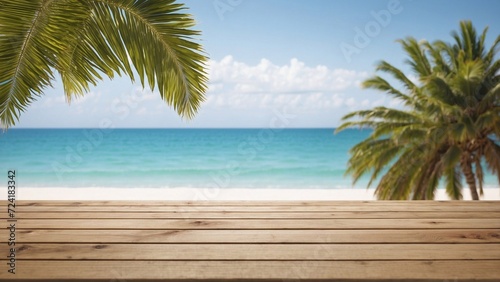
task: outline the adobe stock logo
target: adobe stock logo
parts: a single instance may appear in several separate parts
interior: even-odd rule
[[[387,9],[384,9],[377,12],[373,11],[370,12],[373,19],[366,23],[363,29],[356,27],[354,28],[355,34],[353,40],[353,44],[351,44],[344,42],[341,43],[340,47],[343,54],[349,64],[352,60],[352,56],[355,54],[360,54],[362,50],[368,46],[374,38],[380,34],[383,28],[387,27],[391,22],[393,15],[397,15],[401,13],[403,9],[399,0],[390,0],[387,5]]]
[[[232,12],[235,8],[241,4],[242,4],[243,0],[214,0],[213,2],[213,6],[218,16],[221,21],[224,20],[224,15],[228,12]]]

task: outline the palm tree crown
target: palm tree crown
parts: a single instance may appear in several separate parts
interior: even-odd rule
[[[477,200],[482,192],[484,180],[484,167],[500,178],[500,147],[497,143],[500,132],[500,61],[496,57],[500,41],[499,35],[489,49],[485,45],[487,29],[478,35],[471,22],[464,21],[460,23],[460,33],[456,32],[451,33],[455,41],[451,44],[441,41],[430,43],[409,38],[399,41],[409,56],[408,63],[418,80],[414,82],[400,70],[384,61],[378,64],[377,70],[390,74],[402,87],[395,87],[378,75],[362,83],[364,87],[382,91],[401,101],[403,105],[401,109],[381,107],[351,113],[343,117],[344,123],[338,128],[337,132],[350,127],[368,127],[374,129],[369,137],[352,148],[347,172],[352,174],[355,182],[364,174],[371,174],[369,185],[380,178],[375,194],[380,199],[433,199],[435,191],[441,181],[445,185],[448,196],[452,199],[462,199],[462,177],[464,176],[470,190],[472,198]]]
[[[19,118],[20,113],[48,87],[54,79],[55,73],[60,74],[68,102],[76,95],[82,95],[105,76],[112,78],[116,74],[125,74],[133,80],[138,76],[143,86],[147,85],[153,89],[157,87],[162,98],[181,115],[189,118],[193,116],[203,99],[207,81],[205,69],[206,58],[199,44],[191,39],[199,33],[192,29],[194,22],[190,15],[183,13],[184,6],[172,0],[159,1],[149,0],[17,0],[4,2],[0,10],[0,82],[0,124],[6,128],[12,126]]]

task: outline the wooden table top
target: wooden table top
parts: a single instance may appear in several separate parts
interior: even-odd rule
[[[214,202],[130,201],[17,201],[15,209],[15,221],[8,221],[7,201],[0,201],[5,210],[0,214],[3,224],[0,234],[1,281],[187,281],[191,280],[230,281],[367,281],[500,281],[500,201],[307,201],[236,201]],[[9,272],[11,259],[12,247],[15,252],[15,274]],[[9,246],[7,240],[13,233],[15,246]],[[15,230],[9,230],[10,224],[15,224]]]

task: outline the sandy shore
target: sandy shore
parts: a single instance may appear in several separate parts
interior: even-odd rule
[[[359,189],[254,189],[232,188],[217,189],[171,188],[166,189],[156,188],[41,188],[18,188],[16,196],[17,200],[190,200],[188,201],[197,200],[374,200],[373,194],[373,190]],[[484,191],[483,200],[500,200],[500,188],[489,188]],[[440,189],[435,200],[448,200],[444,190]],[[0,190],[0,199],[4,200],[7,199],[7,192],[5,187]],[[464,199],[469,200],[470,196],[467,190],[464,190]]]

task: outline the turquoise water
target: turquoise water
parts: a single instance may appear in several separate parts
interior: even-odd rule
[[[89,129],[12,129],[0,135],[0,170],[6,174],[8,169],[16,169],[19,187],[137,187],[160,188],[166,187],[277,188],[352,188],[350,177],[344,177],[349,148],[366,137],[370,131],[348,130],[334,136],[333,129],[289,129],[274,131],[270,129],[115,129],[111,130]],[[354,187],[366,188],[366,180],[362,180]],[[488,181],[495,187],[494,178],[488,177]]]

